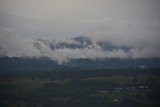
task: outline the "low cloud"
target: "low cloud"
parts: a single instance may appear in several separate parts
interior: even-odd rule
[[[44,19],[32,17],[24,16],[20,16],[15,14],[11,14],[4,11],[0,11],[1,12],[0,21],[0,47],[4,49],[9,57],[48,57],[54,60],[56,60],[60,63],[67,62],[71,59],[88,58],[95,60],[95,59],[112,58],[131,58],[135,59],[140,58],[145,58],[160,57],[160,41],[159,43],[160,37],[160,23],[158,20],[142,21],[124,21],[106,17],[100,18],[86,19],[80,18],[76,19],[72,18],[68,18],[65,21],[62,17],[58,19]],[[93,40],[94,44],[93,43],[94,47],[90,46],[83,49],[71,49],[67,48],[51,50],[49,46],[44,44],[40,43],[41,49],[35,48],[34,44],[37,39],[44,39],[44,38],[49,40],[53,39],[53,41],[59,42],[74,43],[79,44],[71,39],[70,40],[70,36],[76,36],[81,35],[89,37]],[[100,48],[95,42],[101,41],[105,42],[109,41],[115,46],[119,47],[124,46],[131,48],[128,52],[120,49],[119,50],[105,51]],[[61,36],[61,39],[58,39],[57,35]]]
[[[0,33],[1,31],[0,40],[0,46],[7,52],[7,56],[10,57],[27,57],[31,58],[36,57],[47,57],[53,60],[59,61],[57,62],[60,63],[67,62],[72,59],[88,58],[93,60],[97,59],[110,58],[126,58],[129,56],[124,51],[120,50],[107,51],[107,52],[102,50],[101,47],[100,47],[94,43],[93,46],[89,46],[84,48],[79,49],[79,48],[72,49],[66,48],[52,50],[49,45],[38,42],[39,44],[40,45],[40,49],[37,49],[34,45],[35,41],[36,42],[38,41],[33,40],[32,38],[26,37],[25,38],[20,36],[12,29],[10,29],[0,26]],[[68,43],[77,43],[71,39],[68,39],[64,40],[64,37],[62,41]],[[57,39],[57,41],[61,41],[61,39]],[[52,39],[51,41],[53,41]]]
[[[40,56],[40,54],[38,50],[34,48],[36,47],[33,46],[33,39],[25,37],[22,37],[17,34],[19,33],[15,33],[17,32],[13,30],[15,29],[10,29],[0,26],[0,46],[6,51],[8,56],[11,57],[35,57]]]

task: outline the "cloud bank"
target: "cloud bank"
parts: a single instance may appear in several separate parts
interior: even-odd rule
[[[152,45],[143,44],[142,42],[142,45],[136,45],[139,43],[131,44],[127,43],[121,44],[122,43],[120,39],[117,39],[120,41],[109,40],[108,38],[106,39],[107,36],[97,39],[96,40],[97,36],[102,36],[100,35],[95,35],[89,36],[92,41],[92,45],[84,46],[84,48],[73,48],[75,49],[63,47],[55,49],[51,49],[50,44],[50,43],[55,46],[59,44],[60,43],[71,44],[75,44],[79,45],[79,43],[70,38],[62,38],[51,40],[43,40],[46,42],[41,42],[37,40],[35,40],[29,37],[23,37],[18,34],[14,29],[9,29],[1,26],[0,29],[1,34],[0,39],[0,46],[8,53],[6,53],[8,57],[27,57],[32,58],[47,57],[53,60],[59,61],[57,62],[60,63],[67,62],[73,59],[88,58],[94,60],[98,59],[111,58],[118,58],[122,59],[131,58],[135,59],[140,58],[145,58],[160,57],[159,51],[159,42],[156,43]],[[106,42],[110,41],[113,45],[118,47],[122,46],[126,46],[130,47],[130,51],[121,50],[123,49],[104,50],[97,44],[99,41]],[[113,35],[111,39],[116,39]],[[36,46],[33,44],[38,43]]]
[[[65,62],[71,59],[88,58],[92,59],[115,58],[145,58],[160,57],[160,29],[159,0],[104,0],[76,0],[78,1],[70,0],[45,0],[47,1],[39,0],[0,0],[0,47],[4,49],[9,57],[48,57],[54,60],[58,60],[60,63]],[[51,40],[59,42],[61,41],[65,42],[69,44],[77,42],[69,38],[77,36],[85,36],[91,38],[94,44],[83,49],[71,49],[67,48],[52,50],[50,48],[47,44],[40,43],[39,49],[35,48],[34,44],[37,39]],[[125,46],[130,48],[130,50],[126,52],[126,51],[119,49],[120,50],[105,51],[95,43],[100,42],[98,41],[109,42],[118,47]],[[1,54],[4,51],[0,48]]]

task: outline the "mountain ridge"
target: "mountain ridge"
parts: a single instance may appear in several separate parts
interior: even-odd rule
[[[31,56],[27,55],[29,56],[22,56],[24,55],[18,56],[18,51],[15,56],[9,56],[9,52],[8,52],[2,47],[0,47],[0,57],[8,57],[13,58],[11,57],[28,58],[41,58],[45,57],[50,59],[54,61],[56,61],[60,64],[69,62],[75,60],[82,59],[97,60],[101,60],[118,59],[122,60],[124,59],[128,60],[133,59],[140,59],[138,58],[133,58],[131,53],[134,48],[133,47],[121,46],[117,46],[106,40],[107,41],[94,41],[92,38],[83,36],[79,36],[77,37],[67,38],[63,38],[59,39],[59,38],[48,40],[42,39],[38,39],[34,40],[32,44],[34,49],[38,54]],[[149,58],[152,59],[152,57]]]

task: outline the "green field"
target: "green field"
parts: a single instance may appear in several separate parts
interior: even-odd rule
[[[132,71],[128,69],[124,71],[118,70],[106,70],[102,70],[80,71],[71,71],[65,72],[61,71],[57,72],[51,71],[53,72],[41,72],[31,73],[24,75],[25,74],[20,74],[12,76],[10,74],[0,75],[0,107],[76,107],[118,107],[159,107],[160,103],[160,74],[158,70],[153,72],[146,70],[142,70]]]

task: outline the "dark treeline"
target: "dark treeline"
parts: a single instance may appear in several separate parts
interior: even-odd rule
[[[139,68],[125,68],[109,69],[89,69],[74,67],[62,67],[64,68],[50,70],[36,71],[28,71],[26,72],[22,70],[21,72],[1,72],[0,75],[2,77],[28,77],[26,76],[35,77],[44,78],[57,79],[74,78],[80,79],[78,78],[92,77],[107,76],[118,75],[135,76],[139,74],[157,75],[160,75],[160,68],[143,68],[145,69]]]

